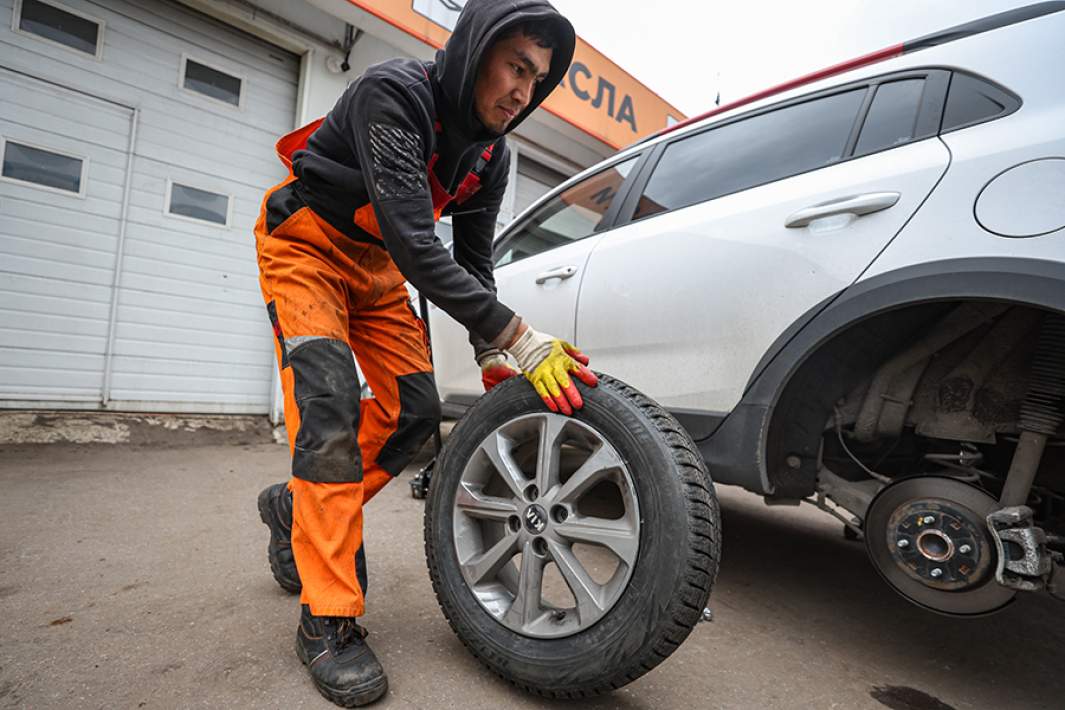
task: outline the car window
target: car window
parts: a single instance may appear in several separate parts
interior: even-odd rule
[[[828,165],[841,160],[867,88],[862,88],[786,107],[711,129],[673,142],[666,148],[647,185],[636,211],[635,219],[691,205]]]
[[[955,71],[951,81],[946,102],[942,126],[943,132],[980,123],[1015,110],[1019,103],[1016,99],[997,87],[982,79]]]
[[[496,255],[496,265],[500,266],[586,237],[594,233],[601,225],[606,214],[624,181],[635,165],[638,155],[599,172],[568,188],[543,204],[531,214],[513,234],[505,239]]]
[[[921,78],[895,81],[879,85],[863,125],[855,151],[855,155],[864,155],[897,146],[913,140],[925,84],[925,80]]]

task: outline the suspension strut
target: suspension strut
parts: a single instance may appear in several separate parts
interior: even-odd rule
[[[1048,438],[1055,435],[1065,420],[1065,317],[1058,314],[1047,314],[1043,319],[1027,392],[1021,407],[1019,422],[1020,436],[999,502],[1001,507],[987,515],[987,523],[997,549],[995,578],[1000,585],[1033,592],[1048,587],[1052,593],[1058,592],[1054,572],[1059,556],[1048,551],[1046,531],[1035,526],[1033,512],[1026,504],[1040,464]]]
[[[1001,505],[1005,507],[1024,505],[1034,481],[1048,437],[1055,435],[1065,419],[1065,316],[1058,314],[1047,314],[1042,323],[1036,352],[1033,360],[1031,380],[1020,413],[1019,426],[1021,433],[1000,500]]]

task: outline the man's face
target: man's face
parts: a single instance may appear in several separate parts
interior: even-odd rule
[[[520,33],[496,42],[482,60],[474,92],[475,109],[478,117],[487,128],[496,133],[502,134],[513,120],[527,107],[532,99],[537,84],[545,78],[550,67],[552,49],[540,47],[535,40]]]

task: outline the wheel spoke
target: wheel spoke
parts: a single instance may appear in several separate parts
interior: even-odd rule
[[[521,567],[516,595],[510,608],[504,618],[504,622],[525,628],[537,619],[542,614],[542,589],[545,560],[534,552],[531,541],[525,544],[522,555]]]
[[[517,506],[513,500],[485,495],[479,488],[467,483],[462,482],[457,490],[455,504],[467,515],[474,518],[506,522],[510,517],[518,514]]]
[[[549,550],[554,561],[576,601],[579,620],[582,625],[590,622],[602,614],[603,606],[599,599],[600,585],[596,584],[569,547],[565,545],[549,541]]]
[[[497,432],[482,444],[481,449],[489,459],[498,474],[508,486],[515,498],[520,500],[527,485],[527,480],[511,456],[511,449],[510,440],[501,433]]]
[[[563,417],[554,415],[544,415],[540,421],[536,476],[536,484],[542,496],[547,494],[551,489],[559,483],[559,467],[560,451],[559,440],[567,422]]]
[[[561,503],[565,502],[570,503],[576,502],[584,493],[604,478],[613,470],[621,466],[621,461],[611,448],[606,446],[600,446],[572,475],[561,488],[555,497],[555,502]]]
[[[580,542],[607,548],[622,561],[631,567],[635,564],[639,541],[637,531],[626,521],[582,516],[573,517],[558,525],[554,529],[557,534],[573,542]]]
[[[518,552],[518,534],[509,532],[484,553],[475,557],[462,565],[464,571],[471,585],[477,585],[492,577],[496,576],[502,568]]]

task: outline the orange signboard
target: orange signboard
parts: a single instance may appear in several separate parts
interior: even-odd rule
[[[687,117],[586,42],[578,38],[573,61],[563,82],[542,105],[544,109],[612,147],[620,148]],[[465,0],[347,0],[352,4],[370,13],[406,33],[436,48],[443,47]]]

